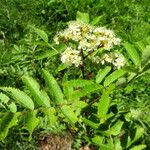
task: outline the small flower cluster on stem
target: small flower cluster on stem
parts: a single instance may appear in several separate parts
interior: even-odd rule
[[[101,63],[104,64],[111,64],[118,69],[124,66],[125,64],[125,59],[122,54],[114,52],[115,53],[111,52],[109,53],[105,53],[102,57]]]
[[[58,33],[54,38],[55,43],[57,44],[64,43],[68,46],[61,55],[61,59],[62,63],[65,63],[71,66],[71,65],[75,65],[76,67],[83,66],[84,64],[83,60],[87,57],[93,61],[95,61],[98,63],[105,64],[109,64],[113,65],[117,68],[123,67],[125,64],[125,60],[122,54],[117,53],[115,52],[111,52],[112,48],[116,45],[120,45],[121,40],[117,37],[113,31],[105,28],[106,27],[99,27],[91,26],[82,22],[78,21],[73,21],[69,23],[68,28],[63,31]],[[89,56],[94,52],[99,49],[103,49],[105,53],[105,51],[111,51],[108,53],[106,53],[101,56],[97,56],[91,57]],[[70,42],[71,43],[73,44],[71,46]]]

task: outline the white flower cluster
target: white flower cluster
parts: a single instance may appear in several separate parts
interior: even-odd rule
[[[65,51],[62,53],[61,58],[62,63],[67,63],[65,64],[72,65],[73,64],[77,67],[82,64],[82,60],[81,62],[82,59],[80,55],[79,57],[79,54],[80,52],[71,48],[72,47],[67,47]]]
[[[104,27],[94,27],[78,21],[72,21],[74,22],[70,22],[70,23],[67,29],[66,28],[63,32],[59,32],[55,37],[54,40],[58,45],[61,40],[67,41],[71,40],[77,42],[78,42],[78,47],[76,47],[80,50],[81,49],[89,51],[94,50],[101,47],[105,49],[106,50],[110,50],[115,45],[119,45],[121,41],[118,37],[117,39],[116,36],[113,31],[109,30]]]
[[[124,66],[125,64],[125,59],[123,55],[119,53],[113,52],[114,53],[111,52],[109,53],[107,53],[102,56],[102,60],[101,63],[103,64],[107,63],[108,64],[112,64],[118,69]]]
[[[82,50],[84,54],[87,54],[97,50],[97,49],[102,48],[105,50],[110,51],[113,47],[115,45],[119,45],[121,41],[120,39],[116,37],[115,33],[111,30],[107,29],[104,27],[97,27],[91,26],[82,22],[77,21],[73,21],[69,23],[68,28],[63,31],[58,33],[54,38],[54,40],[56,44],[60,44],[61,42],[69,44],[70,42],[74,44],[76,48],[76,49],[69,47],[62,53],[61,57],[61,61],[70,65],[73,64],[77,67],[81,64],[82,64],[82,60],[81,51]],[[102,63],[104,64],[105,62],[110,63],[112,63],[115,67],[119,68],[123,66],[125,61],[124,62],[123,56],[120,55],[116,53],[115,56],[111,57],[110,55],[106,54],[103,57]],[[89,56],[88,58],[97,63],[100,62],[101,58],[98,56],[91,57]]]

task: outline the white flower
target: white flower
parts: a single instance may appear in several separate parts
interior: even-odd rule
[[[62,53],[61,58],[62,63],[65,63],[71,66],[73,64],[77,67],[82,64],[82,59],[80,55],[79,57],[79,54],[80,52],[71,48],[72,47],[67,47],[67,49]]]
[[[54,38],[54,42],[58,45],[59,45],[59,36],[57,34]]]
[[[92,57],[91,58],[91,59],[93,63],[97,63],[97,65],[100,61],[101,60],[99,56],[94,56]]]
[[[71,21],[73,22],[69,22],[68,27],[63,31],[58,33],[54,38],[55,43],[58,44],[62,42],[73,44],[73,46],[77,48],[76,50],[70,47],[69,47],[62,53],[61,58],[62,63],[66,63],[69,65],[74,65],[77,67],[82,64],[82,57],[80,56],[80,52],[82,48],[84,55],[86,54],[90,60],[91,59],[94,62],[98,63],[101,61],[102,64],[109,64],[113,65],[117,68],[119,68],[125,65],[125,60],[123,56],[117,53],[109,52],[109,53],[102,55],[101,59],[99,56],[95,56],[92,58],[90,58],[87,54],[92,51],[95,55],[100,51],[94,52],[100,48],[103,48],[103,50],[110,51],[115,45],[119,45],[121,41],[120,39],[116,37],[115,33],[111,30],[104,27],[97,27],[91,26],[82,22],[76,21]]]
[[[105,61],[109,63],[112,63],[113,60],[111,56],[107,54],[104,54],[103,59]]]
[[[114,45],[120,45],[121,41],[121,39],[119,38],[114,38],[113,41]]]
[[[69,23],[68,28],[58,34],[58,37],[61,37],[66,40],[64,41],[72,40],[78,42],[78,49],[81,49],[89,51],[96,49],[97,49],[100,47],[104,48],[105,50],[109,50],[113,48],[114,45],[119,45],[121,40],[118,38],[116,38],[116,36],[112,30],[107,29],[104,27],[94,27],[84,23],[77,21],[73,21]],[[59,38],[55,38],[54,41],[55,39],[56,44],[59,44]]]
[[[121,54],[117,54],[119,55],[114,59],[113,64],[113,65],[119,69],[120,68],[124,66],[125,64],[125,59]]]
[[[87,49],[87,45],[88,43],[86,39],[79,42],[78,50],[79,49],[87,50],[85,49]]]
[[[101,61],[102,64],[108,63],[113,65],[118,69],[124,66],[125,64],[125,59],[123,55],[119,53],[113,52],[109,52],[111,53],[104,54]]]

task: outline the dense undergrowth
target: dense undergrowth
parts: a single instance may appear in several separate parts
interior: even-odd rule
[[[39,149],[39,140],[41,136],[45,136],[49,134],[59,134],[69,130],[73,137],[72,147],[77,150],[87,145],[92,148],[104,150],[129,150],[127,149],[135,150],[150,149],[150,103],[149,99],[150,87],[149,64],[150,52],[150,4],[149,0],[123,0],[84,0],[44,0],[33,1],[27,0],[0,0],[0,86],[0,149],[28,150]],[[114,47],[114,51],[122,53],[125,58],[126,64],[120,68],[116,69],[109,63],[106,62],[104,66],[91,61],[89,57],[90,52],[84,53],[84,71],[81,62],[76,67],[63,64],[60,59],[64,53],[62,52],[66,49],[66,45],[75,48],[76,42],[68,41],[61,38],[59,45],[55,44],[54,37],[60,32],[64,31],[68,26],[68,22],[77,19],[86,24],[92,25],[96,27],[103,26],[114,31],[121,40],[121,47]],[[101,51],[102,47],[98,47],[98,53],[94,53],[93,57],[97,56],[102,57],[105,48]]]

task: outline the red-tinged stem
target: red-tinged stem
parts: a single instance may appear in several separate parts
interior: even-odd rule
[[[80,52],[81,52],[82,61],[82,65],[80,65],[80,67],[82,74],[82,78],[85,79],[85,75],[84,64],[84,57],[83,50],[82,48]]]

